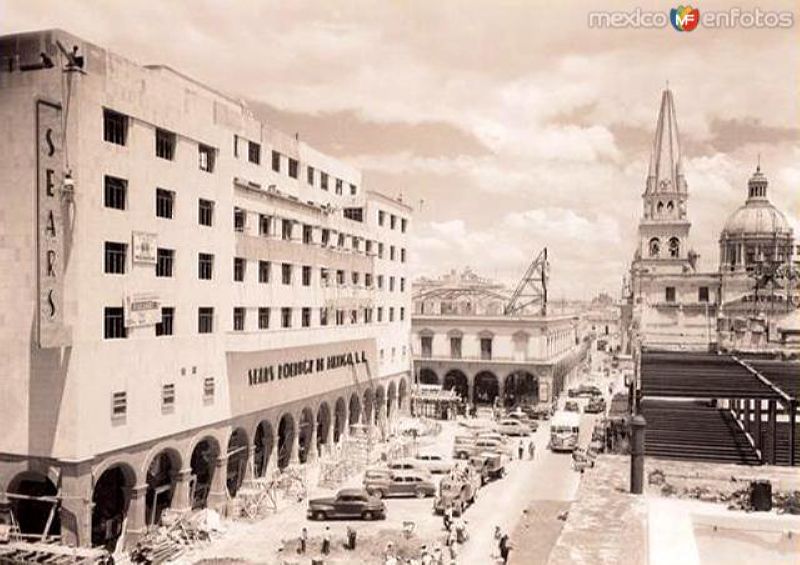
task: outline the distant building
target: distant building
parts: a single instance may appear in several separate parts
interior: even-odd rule
[[[698,256],[689,246],[690,221],[687,216],[688,184],[684,175],[679,134],[672,92],[668,89],[663,93],[643,199],[643,212],[639,225],[639,241],[631,265],[626,307],[622,311],[624,332],[639,336],[644,345],[659,348],[704,350],[718,348],[752,351],[784,351],[794,349],[792,333],[797,324],[798,302],[797,270],[793,261],[794,241],[792,231],[784,215],[769,202],[767,195],[768,180],[758,167],[748,183],[747,200],[727,221],[720,237],[720,261],[718,271],[703,273],[696,270]]]
[[[453,271],[437,279],[423,279],[414,283],[413,293],[414,311],[412,318],[412,347],[416,380],[421,384],[441,384],[446,390],[455,389],[464,400],[478,404],[493,403],[497,397],[504,403],[550,401],[562,390],[587,352],[588,346],[580,332],[580,317],[576,315],[535,315],[507,316],[502,313],[511,293],[502,284],[480,277],[468,269],[460,273]]]

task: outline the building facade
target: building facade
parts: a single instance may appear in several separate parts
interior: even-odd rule
[[[587,354],[588,344],[580,334],[581,321],[579,315],[536,316],[532,315],[515,316],[501,315],[511,293],[503,286],[466,270],[462,273],[451,272],[438,279],[424,279],[414,284],[414,315],[412,319],[412,342],[415,376],[419,384],[439,384],[446,390],[454,389],[467,403],[492,404],[498,397],[505,406],[521,402],[549,402],[555,399]]]
[[[767,195],[768,181],[759,166],[748,182],[746,202],[730,216],[720,237],[719,270],[712,272],[701,272],[696,269],[698,255],[689,248],[688,185],[683,172],[682,155],[673,95],[669,88],[663,93],[643,199],[643,211],[639,226],[639,239],[626,285],[626,303],[620,312],[627,336],[622,340],[626,345],[634,334],[643,345],[653,347],[707,350],[716,348],[759,351],[779,351],[795,347],[791,342],[792,328],[797,327],[798,307],[797,269],[793,257],[794,243],[792,230],[783,213],[770,204]]]
[[[0,118],[6,134],[0,137],[0,288],[3,409],[0,414],[0,493],[6,493],[24,531],[44,528],[42,509],[13,495],[58,495],[59,505],[53,527],[68,544],[111,545],[124,533],[132,541],[166,509],[224,505],[245,478],[324,456],[348,434],[349,424],[383,425],[405,407],[410,381],[411,288],[407,278],[407,243],[412,210],[401,201],[364,188],[359,171],[255,119],[244,104],[164,66],[141,66],[65,32],[55,30],[0,37]]]

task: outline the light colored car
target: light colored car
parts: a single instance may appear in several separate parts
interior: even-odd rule
[[[391,496],[414,496],[421,498],[432,496],[436,494],[436,486],[429,480],[429,476],[423,474],[417,471],[397,471],[387,478],[378,478],[371,480],[365,480],[365,488],[370,495],[380,498]]]
[[[501,434],[512,436],[525,436],[530,435],[531,431],[530,427],[520,421],[520,420],[512,418],[508,418],[500,421],[498,427]]]
[[[440,454],[430,453],[418,453],[415,459],[425,465],[429,472],[436,474],[441,473],[448,473],[451,469],[453,465],[452,461]]]
[[[411,458],[404,458],[391,461],[386,465],[390,472],[396,473],[400,471],[416,471],[425,475],[430,475],[430,472],[424,462]]]

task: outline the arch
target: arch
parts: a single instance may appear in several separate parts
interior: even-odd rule
[[[286,468],[290,462],[292,446],[295,438],[295,424],[293,416],[289,413],[284,413],[280,419],[278,427],[278,467],[282,470]]]
[[[216,463],[220,453],[220,445],[217,439],[212,436],[206,436],[199,440],[191,453],[190,464],[194,481],[192,504],[192,508],[205,508],[212,481],[216,468]]]
[[[374,393],[371,388],[367,388],[364,392],[363,397],[363,423],[368,426],[371,426],[374,422]]]
[[[401,411],[406,408],[408,397],[408,384],[406,378],[401,378],[398,387],[398,407]]]
[[[311,448],[311,440],[315,424],[315,420],[313,411],[310,407],[306,407],[301,410],[298,426],[298,456],[300,463],[305,463],[308,458],[309,451]]]
[[[262,477],[265,473],[269,463],[275,441],[273,425],[267,420],[262,420],[257,427],[254,436],[254,459],[253,463],[254,467],[254,472],[257,477]]]
[[[419,374],[419,383],[428,385],[435,384],[439,384],[439,378],[435,371],[427,367],[420,369]]]
[[[661,216],[663,214],[663,210],[664,206],[663,202],[659,201],[656,207],[657,215]]]
[[[316,434],[316,448],[319,454],[322,450],[322,446],[328,444],[328,436],[331,425],[331,412],[328,403],[323,401],[319,406],[317,413],[316,422],[317,427]]]
[[[669,251],[670,257],[674,258],[678,258],[680,255],[680,240],[676,237],[672,237],[669,241]]]
[[[395,382],[391,381],[387,388],[387,397],[386,408],[387,418],[392,418],[394,411],[397,401],[397,390]]]
[[[10,507],[21,533],[41,535],[45,533],[49,536],[58,535],[61,529],[60,522],[60,516],[55,497],[51,502],[43,500],[25,499],[8,496],[10,500]],[[32,471],[25,471],[15,476],[11,481],[7,489],[8,495],[20,495],[28,497],[44,497],[55,496],[58,491],[57,486],[43,473]],[[47,531],[45,531],[52,510],[53,518]]]
[[[457,369],[452,369],[446,373],[443,382],[443,390],[449,390],[453,389],[462,399],[467,400],[469,389],[467,376],[461,371]]]
[[[532,374],[526,371],[513,371],[506,376],[504,389],[505,393],[505,406],[514,406],[522,404],[533,404],[537,403],[539,399],[538,388],[538,379]]]
[[[233,498],[244,480],[246,468],[248,464],[249,454],[249,443],[246,431],[242,428],[236,428],[231,434],[227,447],[227,465],[226,484],[229,493]]]
[[[474,381],[473,402],[476,404],[492,404],[499,393],[499,382],[497,377],[494,373],[487,371],[482,371],[475,376]]]
[[[666,206],[667,213],[671,215],[674,211],[675,207],[674,202],[671,200],[669,200]]]
[[[100,475],[93,488],[92,501],[91,543],[93,547],[103,547],[110,551],[114,550],[118,539],[122,533],[124,520],[129,507],[131,491],[136,484],[136,474],[133,468],[127,463],[118,463],[108,468]]]
[[[344,398],[339,397],[335,404],[334,415],[334,419],[333,442],[338,444],[345,429],[345,425],[347,418],[347,410]]]
[[[455,328],[450,330],[447,333],[447,337],[450,338],[454,338],[463,337],[463,333],[464,332],[459,329]]]
[[[386,404],[386,396],[385,389],[383,385],[378,385],[375,390],[375,411],[376,419],[378,419],[382,416],[385,416]]]
[[[147,526],[160,524],[162,512],[171,506],[179,471],[182,467],[182,459],[180,453],[175,448],[166,448],[155,454],[146,470],[145,480],[147,485],[145,518]]]
[[[348,425],[351,426],[359,423],[361,416],[361,401],[357,393],[353,392],[350,398],[349,405],[349,412]]]
[[[654,237],[650,239],[648,244],[649,254],[650,257],[658,257],[660,253],[660,241],[658,237]]]

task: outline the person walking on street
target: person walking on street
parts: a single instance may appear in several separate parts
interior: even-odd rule
[[[522,460],[524,455],[524,448],[522,440],[520,440],[518,446],[518,451],[519,459]]]
[[[322,543],[321,552],[325,555],[329,555],[331,546],[330,527],[326,526],[322,539]]]
[[[529,458],[529,459],[533,460],[535,455],[535,443],[531,440],[528,446]]]
[[[500,540],[499,545],[499,550],[503,565],[507,564],[509,555],[511,548],[510,542],[509,538],[507,534],[503,534]]]
[[[308,532],[306,527],[302,527],[301,534],[299,540],[300,544],[299,545],[298,552],[301,554],[305,554],[307,550]]]

